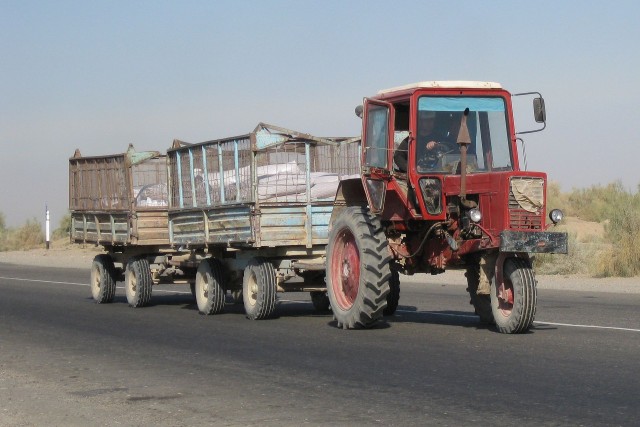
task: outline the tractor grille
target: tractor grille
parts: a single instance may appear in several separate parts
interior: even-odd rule
[[[510,182],[509,203],[509,225],[512,230],[540,230],[543,228],[544,194],[544,180],[540,178],[513,177]]]

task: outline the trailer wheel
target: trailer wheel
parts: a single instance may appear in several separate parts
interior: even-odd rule
[[[495,323],[492,310],[490,295],[478,295],[477,291],[480,281],[480,271],[479,258],[476,258],[470,261],[467,267],[465,275],[467,279],[467,288],[470,298],[470,304],[474,306],[475,312],[480,318],[480,322],[486,324],[493,324]]]
[[[388,242],[378,219],[365,208],[358,206],[351,206],[344,209],[331,225],[327,250],[327,291],[335,318],[339,327],[346,329],[361,327],[370,327],[380,319],[387,304],[391,274],[390,265],[391,257],[388,247]]]
[[[128,261],[125,272],[125,291],[128,303],[132,307],[145,307],[149,302],[151,297],[153,281],[149,264],[145,257],[134,257]]]
[[[195,292],[198,309],[200,313],[208,315],[221,313],[224,309],[225,299],[225,290],[223,286],[222,265],[218,259],[212,258],[208,258],[200,262],[196,275]]]
[[[91,280],[90,278],[92,296],[96,303],[100,304],[105,303],[111,303],[114,299],[116,288],[116,272],[112,258],[108,255],[104,254],[99,254],[94,257],[91,270]]]
[[[521,333],[529,330],[534,320],[537,302],[537,288],[533,268],[528,260],[517,258],[507,258],[503,265],[502,283],[497,283],[497,280],[493,280],[491,286],[491,302],[496,326],[501,333]]]
[[[392,267],[391,270],[391,276],[389,282],[390,293],[387,296],[387,305],[383,311],[384,316],[389,316],[394,315],[396,311],[399,304],[400,292],[400,281],[399,274],[398,270]]]
[[[244,270],[243,285],[243,301],[247,318],[251,320],[259,320],[267,318],[271,316],[275,309],[277,287],[275,271],[273,265],[266,259],[261,257],[257,257],[252,259]]]
[[[326,292],[322,291],[313,291],[309,293],[315,310],[319,312],[328,312],[330,309],[330,302]]]

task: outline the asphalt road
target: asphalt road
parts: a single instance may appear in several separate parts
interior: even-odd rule
[[[371,330],[345,331],[337,328],[330,314],[316,314],[306,294],[282,294],[275,319],[255,322],[244,319],[242,307],[228,304],[226,313],[215,316],[200,316],[186,286],[155,287],[150,308],[130,309],[120,286],[114,304],[96,305],[90,297],[88,269],[37,268],[0,263],[0,425],[114,426],[119,425],[341,425],[513,425],[530,426],[553,425],[637,425],[640,418],[638,399],[640,392],[640,295],[540,289],[535,327],[526,335],[504,335],[480,325],[469,304],[464,285],[447,283],[429,285],[403,280],[399,312]]]

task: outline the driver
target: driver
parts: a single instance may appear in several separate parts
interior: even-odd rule
[[[439,132],[435,128],[436,118],[436,112],[423,110],[418,112],[417,141],[417,150],[416,154],[419,165],[429,164],[432,168],[437,160],[437,152],[449,152],[455,149],[456,145],[451,130],[451,125],[454,121],[446,123],[446,128]],[[398,146],[394,155],[394,161],[397,171],[402,172],[407,172],[407,162],[408,136]]]
[[[416,155],[419,166],[431,168],[435,166],[439,159],[439,155],[453,151],[456,147],[455,140],[452,130],[452,126],[455,122],[449,114],[445,115],[439,115],[436,124],[436,113],[432,111],[420,111],[418,114],[417,140],[418,142]]]

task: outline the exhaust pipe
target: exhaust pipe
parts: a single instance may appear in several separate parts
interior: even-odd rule
[[[463,207],[470,209],[477,207],[476,202],[466,199],[466,185],[467,163],[467,149],[471,142],[470,136],[467,124],[467,118],[469,114],[469,108],[466,108],[461,119],[461,123],[457,138],[457,143],[460,147],[460,151],[461,155],[460,160],[460,200]]]

